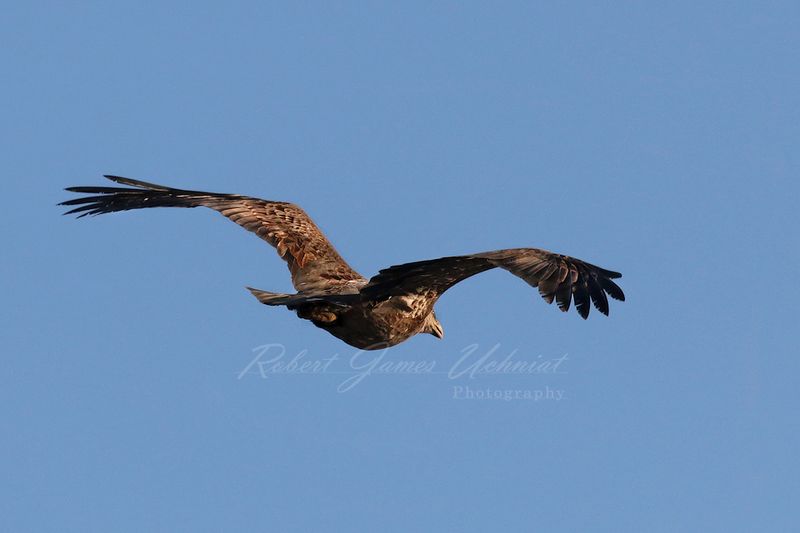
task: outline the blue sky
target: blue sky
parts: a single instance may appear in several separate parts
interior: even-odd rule
[[[24,2],[4,8],[0,132],[5,205],[2,211],[2,321],[0,530],[16,531],[798,531],[800,488],[796,321],[800,117],[799,8],[792,2],[572,3],[318,3]],[[75,220],[60,215],[65,186],[101,184],[107,172],[185,187],[298,202],[311,214],[353,266],[365,275],[400,262],[509,247],[540,246],[620,271],[628,302],[612,302],[610,318],[593,312],[588,321],[548,306],[522,281],[501,271],[485,273],[451,289],[436,306],[446,337],[419,336],[385,353],[382,362],[432,364],[432,373],[370,375],[344,393],[340,386],[362,362],[349,347],[284,310],[260,306],[243,287],[290,290],[286,268],[265,244],[211,211],[162,209]],[[563,360],[557,374],[448,376],[468,345],[484,353],[499,345],[486,359]],[[271,343],[308,362],[338,357],[327,373],[242,374],[259,346]],[[454,390],[541,392],[540,400],[457,399]]]

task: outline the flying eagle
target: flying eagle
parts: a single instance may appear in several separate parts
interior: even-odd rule
[[[177,189],[123,177],[107,175],[107,179],[128,187],[108,187],[96,186],[68,187],[67,191],[92,195],[68,200],[58,205],[77,206],[64,214],[94,215],[134,209],[157,207],[205,207],[215,210],[272,245],[287,263],[296,293],[287,295],[247,287],[259,301],[269,306],[284,306],[350,345],[360,349],[381,349],[398,344],[419,333],[428,333],[442,339],[443,329],[434,312],[434,304],[447,289],[470,276],[498,267],[508,271],[536,287],[548,303],[556,302],[561,311],[568,311],[572,299],[578,314],[586,320],[590,311],[590,300],[599,312],[608,316],[609,309],[607,295],[624,302],[624,293],[612,280],[622,275],[574,258],[535,248],[508,249],[401,264],[384,269],[370,279],[365,278],[350,267],[307,214],[298,205],[244,196]]]

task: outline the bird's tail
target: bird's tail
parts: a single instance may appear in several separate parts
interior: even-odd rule
[[[64,214],[79,214],[79,217],[135,209],[155,207],[194,207],[207,205],[211,201],[222,196],[229,196],[215,193],[177,189],[160,185],[118,176],[106,175],[107,179],[133,188],[119,187],[107,187],[91,186],[69,187],[66,191],[81,193],[86,193],[93,196],[85,196],[66,201],[59,204],[66,206],[77,206]]]
[[[275,293],[249,287],[246,288],[263,304],[273,306],[285,306],[289,309],[293,310],[305,304],[314,304],[323,303],[330,306],[347,307],[360,297],[358,294],[299,293],[295,294]]]
[[[274,306],[286,305],[296,299],[297,295],[294,295],[282,293],[275,293],[249,287],[246,288],[263,304]]]

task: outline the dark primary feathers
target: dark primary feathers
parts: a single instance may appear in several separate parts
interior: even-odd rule
[[[608,296],[624,302],[624,294],[614,281],[620,274],[571,257],[535,248],[508,249],[408,263],[389,267],[367,280],[349,266],[306,213],[297,205],[244,196],[178,189],[116,176],[105,176],[110,180],[127,187],[71,187],[66,190],[89,195],[66,201],[60,205],[75,206],[66,214],[94,215],[134,209],[157,207],[206,207],[216,211],[268,242],[288,264],[296,294],[279,293],[249,288],[253,295],[265,305],[283,306],[349,344],[362,349],[377,349],[397,344],[421,332],[442,338],[443,329],[434,312],[434,304],[447,289],[466,278],[493,268],[505,269],[537,289],[548,303],[556,301],[561,311],[568,311],[572,301],[580,317],[587,318],[592,304],[602,314],[609,314]]]
[[[371,279],[361,292],[371,297],[380,298],[391,295],[416,294],[426,290],[435,299],[455,284],[471,276],[493,268],[502,268],[521,278],[534,287],[538,287],[540,294],[549,304],[556,300],[561,311],[567,311],[573,298],[578,312],[584,319],[588,317],[590,309],[589,300],[603,315],[608,315],[609,309],[606,294],[617,300],[624,301],[624,292],[611,280],[622,277],[620,273],[609,271],[574,258],[534,248],[522,248],[495,251],[463,256],[448,257],[393,266],[383,270]]]
[[[157,207],[207,207],[215,210],[274,246],[281,257],[287,262],[295,288],[300,291],[329,288],[329,286],[365,279],[346,263],[308,215],[299,207],[291,203],[270,201],[239,195],[177,189],[137,180],[116,176],[106,175],[106,179],[135,188],[109,187],[68,187],[68,191],[93,195],[66,201],[59,205],[78,206],[64,214],[94,215],[134,209]]]

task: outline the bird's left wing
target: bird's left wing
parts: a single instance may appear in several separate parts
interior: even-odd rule
[[[520,248],[494,251],[468,255],[447,257],[398,265],[382,270],[361,289],[362,295],[379,301],[395,295],[426,294],[434,300],[453,285],[469,277],[493,268],[502,268],[521,278],[534,287],[538,287],[540,294],[549,304],[555,300],[562,311],[567,311],[573,298],[578,312],[584,319],[588,317],[590,309],[590,300],[601,313],[608,315],[609,309],[607,295],[624,302],[624,292],[611,280],[622,277],[620,273],[607,270],[571,257],[535,248]]]
[[[205,207],[215,210],[240,226],[252,232],[275,248],[288,265],[294,285],[298,291],[319,291],[336,292],[336,289],[365,281],[363,277],[351,268],[304,210],[292,203],[273,201],[239,195],[177,189],[133,179],[110,175],[105,177],[129,188],[96,186],[68,187],[67,191],[91,194],[66,201],[59,204],[73,207],[67,214],[94,215],[136,209],[159,207]]]

